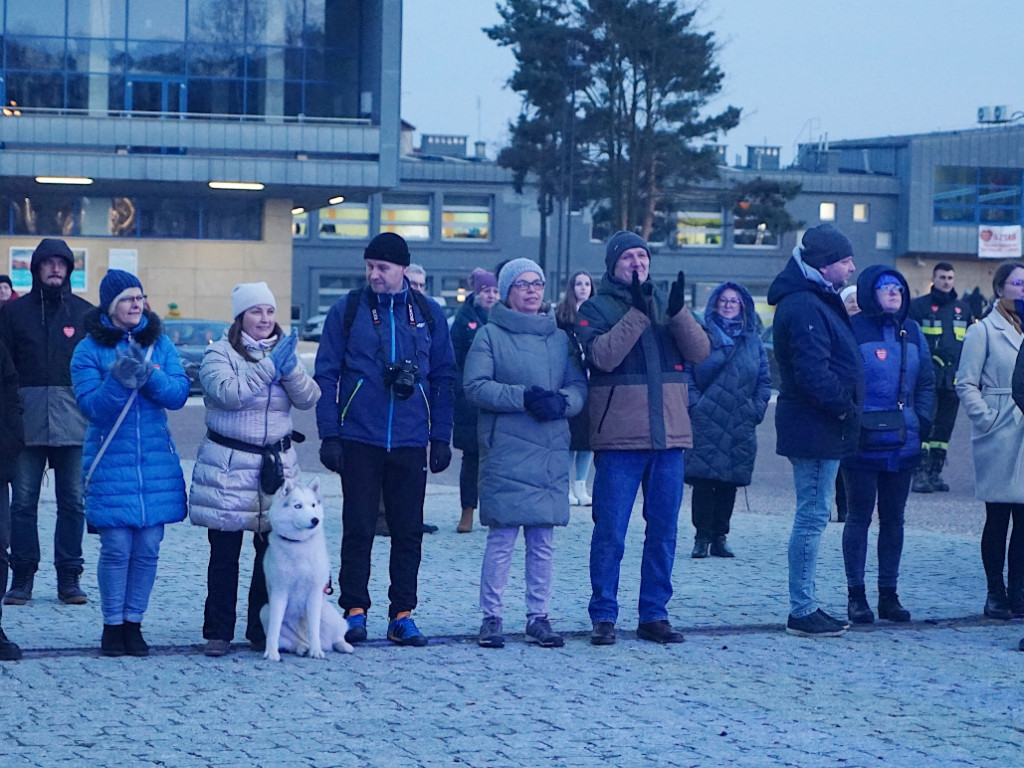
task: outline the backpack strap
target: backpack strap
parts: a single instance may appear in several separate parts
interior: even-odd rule
[[[344,335],[347,339],[354,321],[358,308],[360,295],[364,289],[354,289],[349,292],[346,304],[343,322]],[[409,289],[420,312],[424,317],[429,331],[433,334],[435,327],[435,321],[429,299],[419,292]]]

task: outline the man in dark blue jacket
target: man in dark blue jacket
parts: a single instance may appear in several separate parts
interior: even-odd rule
[[[450,463],[453,410],[454,354],[446,320],[440,305],[411,290],[405,273],[411,259],[405,240],[394,233],[384,233],[374,238],[364,252],[368,286],[339,299],[328,313],[316,359],[316,380],[324,394],[316,407],[321,461],[327,469],[341,473],[343,496],[343,524],[339,602],[349,622],[348,642],[362,642],[367,638],[366,613],[371,605],[368,588],[371,553],[381,494],[391,535],[388,639],[400,645],[423,646],[427,641],[410,616],[417,603],[417,583],[423,532],[423,508],[428,460],[431,473],[443,472]]]
[[[808,229],[783,271],[774,280],[768,292],[768,303],[777,306],[774,319],[774,344],[781,377],[776,412],[777,453],[789,458],[793,466],[797,505],[789,547],[789,576],[790,610],[786,631],[799,636],[839,636],[849,626],[819,609],[815,593],[815,573],[820,539],[830,516],[840,459],[857,451],[864,383],[860,354],[839,291],[855,270],[851,241],[828,224]]]

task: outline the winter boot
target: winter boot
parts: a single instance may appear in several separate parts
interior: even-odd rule
[[[0,628],[0,661],[16,661],[22,659],[22,652],[19,646],[13,642],[7,637],[2,628]]]
[[[104,624],[101,641],[101,647],[100,651],[101,655],[108,657],[119,657],[125,655],[124,625],[110,625]]]
[[[930,477],[930,457],[928,448],[924,447],[917,467],[913,478],[911,490],[917,493],[930,493],[934,491]]]
[[[705,535],[697,534],[694,541],[694,547],[690,556],[695,559],[708,558],[711,544],[710,537]]]
[[[866,591],[864,585],[848,587],[848,617],[851,623],[862,624],[870,624],[874,622],[874,616],[866,600]]]
[[[11,588],[4,594],[3,601],[3,605],[24,605],[32,599],[32,595],[34,580],[34,572],[14,571],[12,579]]]
[[[939,492],[948,492],[950,489],[948,484],[944,482],[941,476],[941,471],[944,465],[946,457],[946,449],[932,448],[929,453],[930,464],[929,475],[929,481],[933,490]]]
[[[81,569],[73,568],[65,568],[58,571],[57,578],[57,586],[58,598],[62,603],[70,605],[79,605],[87,603],[87,594],[80,588],[79,583],[81,573]]]
[[[910,612],[903,607],[900,602],[896,591],[896,587],[885,587],[879,586],[878,615],[880,619],[888,620],[894,622],[906,622],[910,621]]]
[[[987,598],[984,607],[984,615],[989,618],[1010,621],[1013,617],[1005,588],[1001,582],[997,585],[990,584],[988,590]]]
[[[736,557],[729,547],[727,543],[725,534],[713,538],[710,547],[710,553],[712,557],[727,558],[731,558]]]
[[[1008,578],[1008,584],[1007,593],[1010,610],[1013,616],[1018,617],[1024,616],[1024,577],[1016,574]]]
[[[460,522],[458,524],[456,529],[458,533],[467,533],[472,532],[474,521],[474,507],[464,507],[462,510]]]
[[[573,482],[573,493],[581,506],[592,506],[592,498],[588,492],[587,489],[585,480],[579,480]]]
[[[125,652],[130,656],[139,657],[144,657],[149,655],[149,647],[143,638],[141,631],[141,623],[125,621],[123,625],[123,639]]]

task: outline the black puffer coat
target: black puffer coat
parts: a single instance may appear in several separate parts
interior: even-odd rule
[[[6,483],[13,480],[16,459],[24,444],[24,435],[22,419],[22,408],[18,390],[18,379],[13,363],[5,346],[0,341],[0,483]],[[0,492],[7,493],[6,488],[1,488]]]
[[[476,304],[475,295],[471,293],[456,314],[451,330],[451,337],[455,355],[456,375],[453,389],[454,405],[453,446],[465,452],[475,453],[479,451],[477,433],[478,411],[467,399],[464,391],[463,378],[466,357],[478,330],[487,323],[488,312]]]

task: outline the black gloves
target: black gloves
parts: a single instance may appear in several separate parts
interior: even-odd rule
[[[679,271],[676,281],[672,283],[667,306],[667,313],[668,317],[674,317],[682,309],[685,304],[685,276],[683,271]]]
[[[538,386],[534,386],[524,392],[524,406],[527,412],[540,421],[552,421],[564,418],[566,409],[566,400],[560,393],[546,390]]]
[[[341,438],[337,437],[328,437],[322,441],[319,453],[320,460],[323,466],[329,470],[340,474],[343,470],[344,466],[344,456]]]
[[[649,315],[649,303],[647,297],[644,296],[642,285],[639,279],[638,272],[634,271],[630,288],[630,293],[632,302],[632,306],[647,315]]]
[[[153,363],[145,359],[145,354],[137,341],[131,340],[127,354],[123,354],[118,350],[118,356],[110,369],[110,373],[117,382],[127,389],[132,390],[138,390],[147,382],[154,369]]]
[[[431,473],[437,474],[447,469],[450,464],[452,457],[452,451],[447,441],[431,439],[430,442],[429,466]]]

